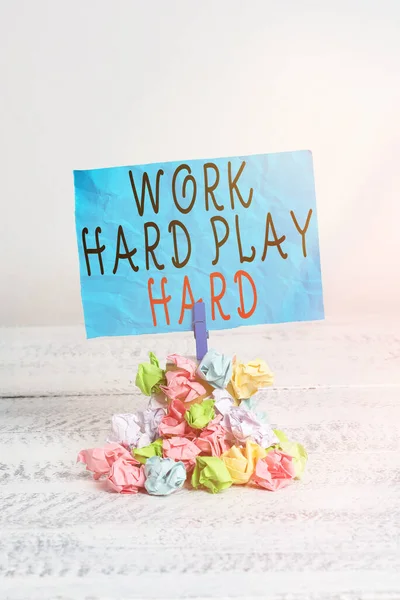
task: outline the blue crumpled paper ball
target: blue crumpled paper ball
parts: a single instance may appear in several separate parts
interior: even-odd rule
[[[225,389],[232,376],[232,358],[228,356],[221,354],[211,348],[205,355],[201,361],[198,368],[198,374],[212,386],[219,389]]]
[[[168,495],[183,487],[187,475],[185,465],[180,461],[177,462],[169,458],[162,458],[158,456],[153,456],[146,461],[145,468],[145,487],[148,493],[152,495],[157,495],[161,496]]]

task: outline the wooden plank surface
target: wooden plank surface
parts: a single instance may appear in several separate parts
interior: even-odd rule
[[[7,330],[1,334],[0,465],[0,597],[12,600],[89,599],[224,598],[290,600],[396,600],[400,599],[400,327],[377,322],[355,324],[353,328],[347,323],[282,326],[267,334],[264,327],[249,338],[240,332],[216,336],[216,348],[237,348],[246,355],[252,351],[270,360],[278,374],[279,386],[259,394],[259,403],[273,421],[308,448],[310,458],[306,479],[276,494],[237,486],[217,496],[185,489],[168,498],[123,497],[105,492],[75,460],[78,450],[104,442],[112,413],[135,410],[146,403],[128,381],[149,348],[163,356],[178,343],[169,337],[118,339],[115,345],[95,340],[97,350],[85,353],[86,343],[76,329]],[[191,337],[182,335],[183,353],[193,346]]]
[[[181,354],[189,356],[194,354],[193,333],[185,333],[151,336],[86,339],[83,327],[53,328],[0,328],[0,395],[79,395],[105,393],[135,393],[133,382],[138,364],[147,358],[150,349],[162,359],[179,348]],[[400,337],[400,322],[384,321],[343,320],[335,322],[329,321],[252,327],[212,333],[209,344],[217,350],[228,352],[236,351],[245,360],[258,356],[267,360],[275,374],[277,387],[324,385],[399,385]]]

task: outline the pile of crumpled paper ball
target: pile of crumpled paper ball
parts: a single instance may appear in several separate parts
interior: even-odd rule
[[[258,359],[246,364],[210,349],[200,363],[176,354],[168,356],[165,370],[152,352],[149,356],[150,361],[139,365],[136,384],[150,400],[147,408],[132,414],[115,414],[112,418],[111,431],[105,446],[81,451],[77,457],[97,479],[104,478],[109,491],[125,494],[135,494],[142,491],[152,495],[168,495],[186,486],[216,493],[235,485],[248,485],[271,491],[281,489],[302,476],[307,460],[307,453],[302,445],[288,440],[283,432],[272,428],[265,416],[254,409],[254,395],[261,389],[273,384],[273,375],[264,361]]]

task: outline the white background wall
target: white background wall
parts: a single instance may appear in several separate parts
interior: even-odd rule
[[[395,312],[400,305],[400,167],[400,0],[242,0],[0,0],[0,165],[0,324],[57,324],[82,322],[74,215],[72,169],[310,148],[314,154],[326,315]]]

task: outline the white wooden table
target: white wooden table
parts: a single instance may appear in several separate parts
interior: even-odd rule
[[[276,494],[236,486],[219,495],[183,490],[168,498],[106,494],[75,459],[80,449],[103,443],[112,412],[129,412],[145,404],[132,383],[137,366],[151,349],[162,359],[172,350],[191,355],[195,349],[191,334],[85,341],[83,328],[0,329],[0,600],[218,598],[293,600],[341,599],[398,600],[400,596],[400,322],[377,319],[261,327],[212,334],[211,346],[229,352],[236,351],[244,360],[256,356],[267,359],[276,374],[276,387],[262,394],[261,400],[272,421],[307,447],[310,457],[306,479]]]

